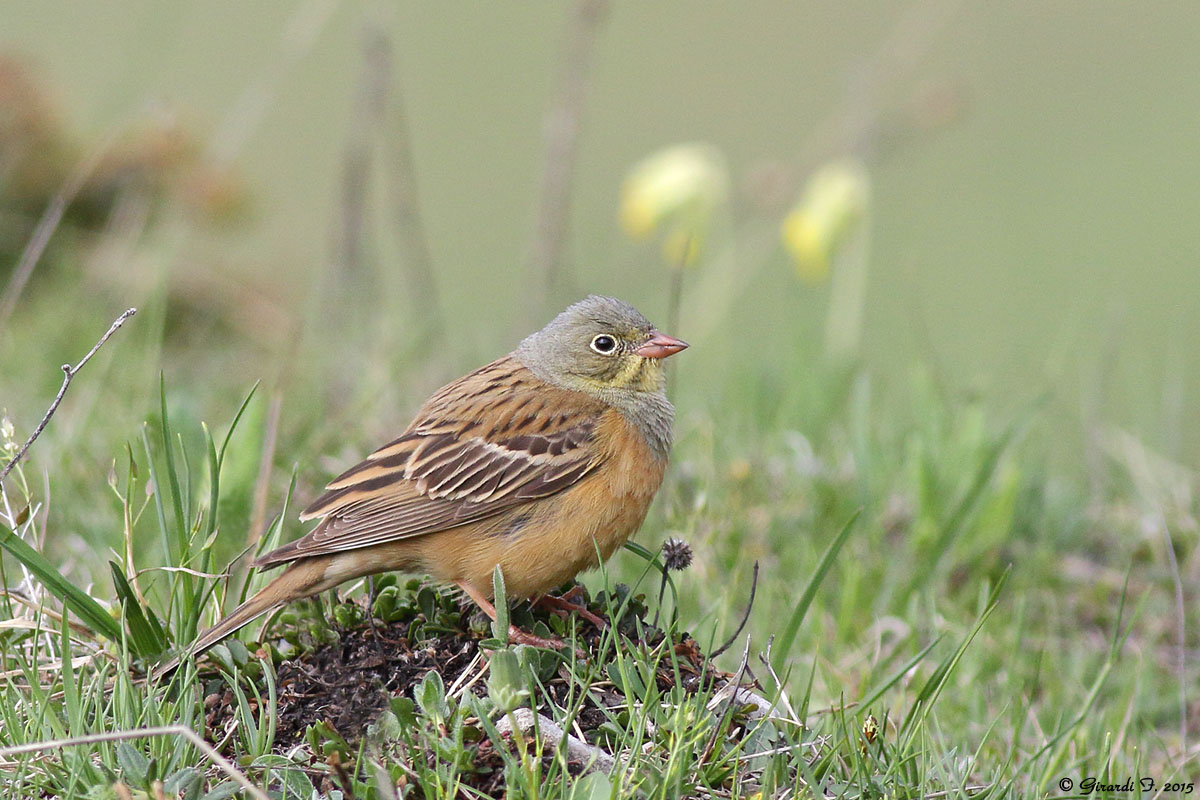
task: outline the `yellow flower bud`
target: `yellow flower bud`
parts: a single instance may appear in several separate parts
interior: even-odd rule
[[[847,160],[830,163],[817,170],[809,179],[798,202],[782,222],[782,238],[785,246],[793,258],[797,272],[802,279],[815,283],[824,281],[828,276],[832,259],[865,217],[870,201],[869,174],[860,162]]]
[[[723,158],[714,147],[704,144],[682,144],[668,148],[648,157],[635,166],[626,177],[621,191],[620,220],[623,229],[632,239],[646,239],[656,232],[663,232],[663,257],[673,265],[690,265],[696,263],[713,211],[726,199],[728,182]]]

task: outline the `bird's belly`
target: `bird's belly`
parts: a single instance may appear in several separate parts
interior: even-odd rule
[[[664,471],[657,463],[648,474],[633,475],[619,470],[591,475],[561,494],[533,501],[490,520],[423,538],[427,552],[421,560],[436,580],[446,582],[465,581],[490,597],[492,590],[492,574],[497,563],[502,567],[509,598],[530,598],[553,589],[609,558],[642,524]]]
[[[545,525],[531,525],[513,535],[505,547],[500,561],[509,593],[516,597],[531,597],[551,590],[607,560],[641,525],[646,515],[652,496],[623,498],[615,500],[599,497],[600,492],[588,493],[584,484],[576,496],[566,497],[547,518]]]

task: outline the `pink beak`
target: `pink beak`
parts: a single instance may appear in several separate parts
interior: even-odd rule
[[[686,349],[689,345],[683,341],[662,333],[656,330],[652,330],[648,341],[634,350],[636,354],[646,358],[664,358]]]

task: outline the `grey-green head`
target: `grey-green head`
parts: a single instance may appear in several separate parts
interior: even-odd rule
[[[645,432],[653,445],[664,452],[669,445],[672,409],[664,394],[665,378],[663,359],[688,347],[687,343],[659,332],[635,307],[615,298],[592,295],[568,307],[541,330],[527,337],[514,352],[515,356],[540,378],[560,387],[582,392],[618,408]]]

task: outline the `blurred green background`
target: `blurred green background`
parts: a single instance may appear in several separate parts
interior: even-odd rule
[[[728,158],[733,190],[728,227],[760,217],[757,191],[780,169],[804,170],[854,145],[839,123],[838,108],[878,116],[886,145],[871,163],[873,207],[863,355],[882,377],[903,378],[915,363],[931,364],[944,387],[980,393],[1004,408],[1051,388],[1057,445],[1078,464],[1082,418],[1128,426],[1153,446],[1192,465],[1199,461],[1200,433],[1186,423],[1199,410],[1194,352],[1199,339],[1200,83],[1197,4],[765,2],[661,4],[627,3],[613,5],[597,32],[573,187],[564,281],[547,310],[587,292],[616,293],[662,321],[671,278],[655,247],[626,239],[616,222],[620,182],[630,166],[652,151],[680,141],[711,141]],[[286,360],[297,318],[320,313],[323,277],[338,257],[344,155],[355,130],[365,28],[376,27],[390,43],[411,136],[421,210],[446,319],[447,376],[508,350],[526,325],[523,303],[541,160],[543,118],[558,81],[569,4],[168,3],[140,0],[104,7],[62,2],[3,2],[0,49],[32,69],[85,154],[111,132],[164,112],[178,118],[209,159],[227,156],[249,203],[237,223],[192,232],[171,256],[173,273],[201,282],[213,271],[262,299],[252,355],[218,361],[222,375],[248,383]],[[752,259],[705,263],[696,270],[740,269],[726,317],[708,326],[679,368],[682,396],[712,390],[710,378],[739,365],[757,373],[789,369],[789,353],[819,339],[827,289],[798,282],[778,240]],[[4,404],[25,423],[36,420],[69,352],[25,350],[21,361],[48,365],[45,385],[16,387],[0,375]],[[368,213],[377,234],[368,258],[394,272],[383,201]],[[85,313],[89,331],[138,301],[136,287]],[[679,335],[702,328],[687,292],[702,279],[687,277]],[[400,332],[409,309],[395,280],[387,284]],[[323,334],[355,344],[351,314]],[[715,234],[714,253],[733,239]],[[30,345],[15,334],[3,348]],[[405,408],[380,425],[403,423]],[[861,77],[883,65],[878,81]],[[419,398],[432,385],[406,389]]]
[[[650,549],[681,535],[697,553],[677,600],[681,621],[707,643],[734,633],[759,562],[763,577],[747,630],[757,645],[790,626],[793,685],[813,671],[815,703],[855,697],[932,642],[961,642],[1011,566],[1001,612],[974,644],[939,707],[938,758],[952,765],[987,739],[978,776],[1013,774],[1044,790],[1065,754],[1127,749],[1112,771],[1196,764],[1195,590],[1200,572],[1196,502],[1200,264],[1200,5],[1063,3],[524,2],[507,4],[131,2],[110,5],[0,0],[0,407],[14,422],[0,448],[12,453],[36,426],[63,378],[58,365],[77,361],[127,306],[140,310],[87,367],[5,491],[14,523],[74,582],[109,598],[106,555],[130,573],[172,562],[154,485],[167,453],[186,467],[177,529],[190,551],[223,566],[281,515],[283,539],[303,531],[295,515],[330,478],[399,431],[436,386],[502,354],[568,303],[590,292],[620,295],[693,347],[672,361],[678,418],[672,467],[639,541]],[[681,271],[663,256],[662,235],[635,241],[620,224],[631,172],[650,155],[685,142],[705,142],[728,177],[695,263]],[[822,279],[807,278],[780,233],[822,168],[851,156],[866,166],[871,198]],[[547,160],[546,119],[579,58],[587,62],[558,283],[530,266]],[[169,609],[176,638],[212,618],[239,582],[203,577],[222,592],[199,604],[174,600],[193,578],[154,572],[150,608]],[[89,175],[25,288],[13,291],[13,270],[39,219],[84,163]],[[864,512],[806,618],[795,595],[856,508]],[[222,464],[219,497],[209,500],[204,423],[221,442],[247,391],[261,379]],[[839,354],[827,344],[826,317],[844,326],[861,310],[861,340]],[[865,265],[864,302],[838,305],[839,287]],[[609,562],[617,581],[637,581],[643,563],[627,553]],[[435,294],[411,279],[424,242]],[[581,36],[578,7],[608,7]],[[909,708],[908,677],[885,707]]]

